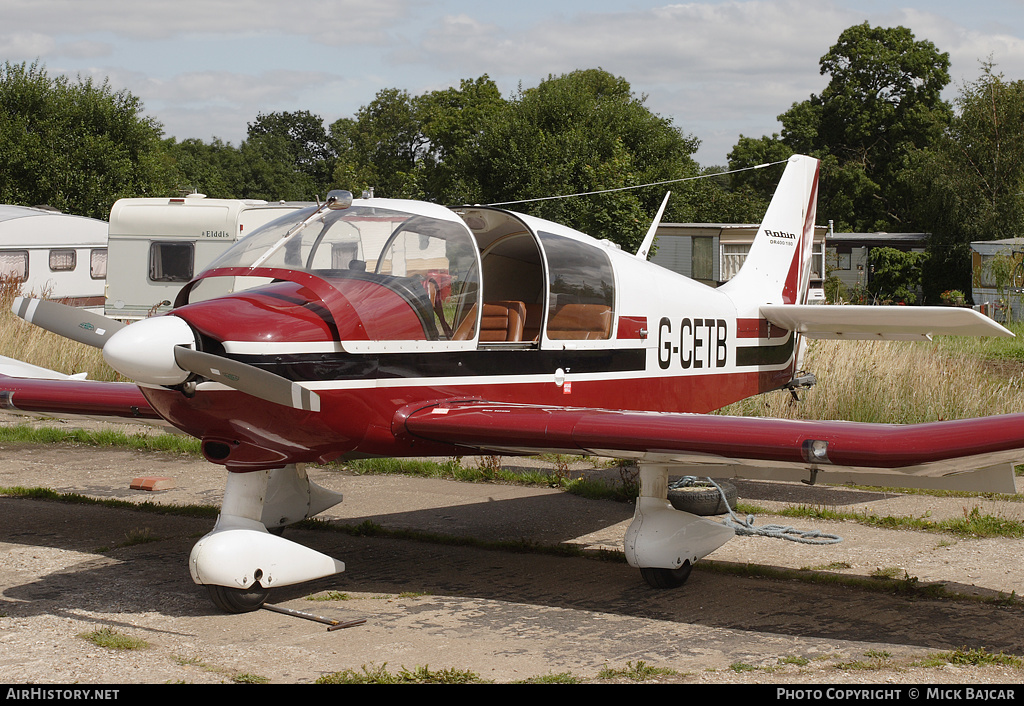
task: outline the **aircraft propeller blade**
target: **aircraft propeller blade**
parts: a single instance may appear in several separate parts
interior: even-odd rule
[[[98,348],[102,349],[110,336],[124,327],[123,323],[82,309],[46,300],[18,296],[13,301],[12,312],[21,318],[39,327],[70,339]]]
[[[318,412],[320,408],[319,395],[278,375],[247,364],[179,345],[174,347],[174,357],[178,367],[250,395],[278,404],[303,410]]]

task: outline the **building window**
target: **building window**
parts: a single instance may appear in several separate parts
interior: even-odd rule
[[[714,275],[713,262],[714,239],[710,237],[694,237],[692,240],[692,247],[691,278],[698,280],[711,281],[715,279]]]
[[[722,244],[721,277],[721,281],[727,281],[736,276],[740,270],[749,252],[751,244]]]
[[[812,243],[811,269],[810,278],[819,281],[824,279],[825,267],[824,268],[825,258],[825,248],[824,243]]]
[[[50,270],[55,272],[60,271],[73,271],[76,266],[76,251],[71,249],[50,250],[48,260]]]

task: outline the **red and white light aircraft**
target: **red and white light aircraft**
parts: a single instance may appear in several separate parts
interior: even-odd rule
[[[748,396],[804,382],[798,377],[800,337],[923,339],[935,334],[1013,335],[971,309],[805,305],[819,172],[816,159],[791,157],[745,263],[735,279],[713,289],[646,261],[655,226],[636,255],[554,223],[492,207],[445,208],[429,203],[380,199],[353,200],[348,192],[334,192],[325,204],[288,215],[243,239],[182,289],[171,313],[127,325],[46,301],[18,299],[14,312],[37,325],[102,348],[107,361],[136,385],[68,380],[0,378],[3,403],[19,410],[158,417],[201,440],[205,458],[229,470],[221,513],[214,529],[197,543],[189,559],[192,575],[225,611],[247,611],[262,605],[270,588],[332,575],[344,564],[268,531],[319,513],[342,499],[308,481],[303,465],[348,457],[487,454],[581,453],[639,460],[642,490],[625,542],[626,557],[654,587],[678,586],[694,563],[734,535],[725,525],[673,509],[666,497],[669,472],[726,475],[845,479],[849,473],[889,474],[891,486],[979,477],[987,489],[1012,490],[1012,462],[1024,459],[1024,415],[907,426],[742,418],[703,414]]]

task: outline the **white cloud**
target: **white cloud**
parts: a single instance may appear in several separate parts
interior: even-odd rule
[[[136,39],[167,39],[175,36],[265,34],[310,36],[315,40],[333,43],[337,41],[362,42],[380,39],[389,25],[403,18],[409,10],[410,0],[290,0],[286,4],[275,0],[179,0],[173,2],[157,2],[133,0],[5,0],[0,15],[3,24],[56,34],[106,33]]]
[[[111,76],[111,84],[127,86],[132,93],[143,98],[146,111],[164,125],[167,133],[180,139],[195,137],[206,141],[215,137],[236,144],[245,139],[248,124],[262,112],[309,110],[320,115],[328,122],[341,116],[332,116],[315,105],[317,95],[340,89],[347,82],[343,78],[327,73],[312,71],[274,70],[252,75],[221,71],[195,72],[176,75],[166,81],[136,73],[105,73]]]
[[[993,27],[986,31],[962,26],[945,17],[930,13],[907,10],[906,15],[906,25],[912,28],[917,38],[932,41],[939,50],[950,54],[952,79],[955,84],[975,80],[980,74],[981,63],[991,59],[996,65],[996,70],[1003,72],[1013,80],[1024,76],[1024,37],[1014,35],[999,27]]]
[[[810,63],[815,66],[818,58],[850,20],[850,15],[827,4],[814,4],[798,0],[779,2],[762,1],[677,5],[623,13],[591,13],[553,20],[547,18],[512,35],[500,25],[484,23],[467,16],[445,17],[427,31],[418,47],[420,59],[454,68],[475,63],[506,73],[545,74],[614,63],[641,73],[643,82],[677,82],[685,65],[713,73],[741,73],[752,75],[796,69]]]
[[[52,52],[57,43],[52,36],[31,32],[21,32],[17,33],[0,35],[0,53],[6,60],[14,62],[29,61]]]
[[[156,101],[186,105],[191,104],[258,105],[288,103],[295,100],[306,91],[323,84],[330,76],[324,73],[287,70],[280,70],[261,73],[255,76],[219,71],[215,71],[180,74],[167,81],[152,79],[147,82],[146,94]]]

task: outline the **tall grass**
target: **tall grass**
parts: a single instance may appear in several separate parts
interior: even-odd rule
[[[17,279],[0,278],[0,354],[12,358],[67,374],[86,372],[90,379],[111,381],[124,379],[106,364],[99,349],[76,342],[46,331],[15,316],[11,310],[13,299],[21,293],[21,283]]]
[[[1024,411],[1024,344],[1018,339],[983,339],[946,337],[930,342],[859,341],[811,341],[805,358],[803,367],[817,376],[818,385],[800,394],[801,400],[795,403],[788,392],[774,392],[729,405],[721,413],[742,416],[768,416],[795,419],[841,419],[867,422],[910,423],[969,418]]]

